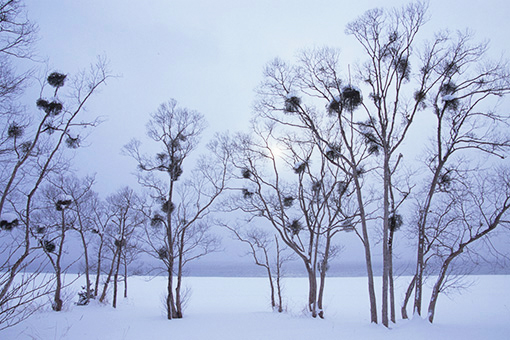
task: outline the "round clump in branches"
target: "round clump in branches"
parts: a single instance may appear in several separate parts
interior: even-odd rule
[[[354,110],[362,104],[362,97],[361,90],[355,86],[349,85],[342,89],[342,100],[344,105],[347,109],[348,110],[352,112]]]
[[[162,205],[161,210],[165,213],[170,214],[174,211],[175,207],[175,205],[170,201],[164,201]]]
[[[299,107],[301,103],[301,98],[293,94],[290,94],[286,97],[285,102],[285,109],[284,107],[285,112],[290,113],[297,112],[299,111]]]
[[[13,228],[19,225],[19,220],[17,219],[15,219],[11,221],[3,220],[0,221],[0,229],[7,231],[9,231],[13,230]]]
[[[296,164],[293,169],[296,174],[301,174],[305,171],[307,166],[308,166],[308,161],[305,161],[297,163]]]
[[[399,214],[393,213],[393,214],[389,216],[388,220],[390,232],[391,231],[393,232],[399,230],[400,228],[403,224],[403,219],[401,215]]]
[[[22,136],[23,134],[23,128],[15,123],[16,122],[14,122],[10,124],[8,130],[8,137],[11,138],[17,138]]]
[[[36,101],[36,106],[47,114],[51,116],[55,116],[59,115],[62,111],[63,109],[63,104],[57,101],[52,101],[50,102],[44,99],[40,98]]]
[[[254,193],[245,188],[243,188],[242,191],[244,199],[249,199],[253,197]]]
[[[42,245],[45,251],[49,253],[55,252],[56,246],[52,241],[44,240],[42,243]]]
[[[325,151],[325,157],[332,161],[337,160],[341,155],[341,146],[336,144],[330,144]]]
[[[298,219],[294,219],[289,223],[288,228],[292,235],[298,235],[299,233],[303,228],[302,224],[301,223]]]
[[[115,239],[114,244],[117,247],[124,247],[126,244],[126,239],[124,238],[120,239]]]
[[[59,200],[55,203],[55,207],[57,211],[61,211],[67,208],[72,202],[72,200],[68,199]]]
[[[70,135],[68,135],[65,141],[68,148],[75,149],[77,149],[80,145],[80,140],[79,136],[74,137]]]
[[[394,61],[394,65],[397,73],[404,79],[408,81],[410,78],[410,74],[411,70],[410,63],[407,57],[403,57],[399,58]]]
[[[151,218],[150,225],[155,228],[162,226],[164,222],[164,218],[160,214],[156,214]]]
[[[286,196],[285,198],[284,196],[283,202],[283,206],[287,208],[291,207],[292,206],[295,199],[294,197],[290,196]]]
[[[252,172],[248,169],[243,169],[242,172],[242,177],[245,179],[250,179],[252,175]]]
[[[335,113],[340,113],[342,109],[342,101],[341,97],[337,96],[335,96],[329,103],[327,106],[327,110],[330,115],[334,114]]]
[[[52,86],[52,87],[59,88],[63,86],[65,82],[65,80],[67,76],[58,72],[52,72],[47,78],[47,80],[48,84]]]
[[[160,247],[160,248],[156,250],[157,254],[159,259],[164,260],[169,258],[169,253],[166,247]]]

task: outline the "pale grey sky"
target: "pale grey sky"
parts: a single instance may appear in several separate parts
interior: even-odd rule
[[[132,137],[143,138],[149,114],[163,102],[173,97],[183,106],[197,110],[204,114],[210,126],[204,140],[214,132],[225,130],[235,131],[247,127],[254,98],[254,89],[262,79],[262,70],[265,64],[275,56],[290,60],[300,48],[328,45],[341,48],[346,67],[360,59],[354,39],[344,34],[345,25],[368,9],[379,6],[399,6],[408,2],[404,0],[378,1],[372,0],[348,1],[263,0],[259,1],[219,0],[212,1],[198,0],[167,1],[80,0],[26,0],[30,18],[40,26],[37,50],[41,57],[47,58],[50,68],[71,74],[95,61],[96,56],[104,55],[109,59],[112,72],[120,77],[109,81],[108,85],[88,105],[89,114],[106,116],[107,121],[95,130],[88,140],[90,147],[79,150],[76,162],[85,173],[97,173],[98,190],[106,194],[128,184],[135,184],[130,173],[136,166],[131,160],[120,154],[120,150]],[[498,53],[506,49],[510,25],[507,16],[510,6],[505,0],[471,1],[431,0],[430,7],[431,20],[423,31],[423,38],[439,28],[462,29],[469,27],[481,38],[491,38],[493,51]],[[34,98],[26,98],[29,105]]]
[[[254,90],[261,80],[264,65],[276,56],[290,61],[299,49],[326,45],[341,48],[344,67],[363,58],[355,39],[344,34],[345,25],[370,8],[399,6],[409,2],[405,0],[378,1],[374,0],[347,1],[263,0],[256,1],[232,0],[160,0],[156,1],[96,0],[26,0],[29,17],[40,26],[39,41],[36,48],[40,56],[48,60],[50,69],[72,74],[94,62],[98,54],[109,58],[111,71],[120,77],[111,80],[89,103],[88,111],[92,116],[101,115],[107,120],[93,131],[87,142],[91,146],[79,149],[75,161],[82,175],[96,173],[97,185],[95,189],[105,196],[126,185],[138,186],[132,174],[137,164],[121,154],[121,148],[132,138],[144,139],[145,126],[150,114],[163,102],[175,97],[180,105],[200,111],[209,123],[209,128],[204,137],[204,142],[215,132],[227,130],[234,131],[247,129],[252,111],[251,107],[255,96]],[[480,39],[488,38],[492,41],[491,49],[496,57],[508,49],[510,3],[505,0],[465,1],[450,0],[431,0],[429,11],[431,18],[420,36],[425,39],[438,29],[472,29]],[[27,105],[34,104],[39,89],[35,89],[34,96],[27,98]]]

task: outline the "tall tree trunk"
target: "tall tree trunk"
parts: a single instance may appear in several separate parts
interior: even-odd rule
[[[278,311],[279,313],[283,312],[282,291],[281,282],[281,278],[282,274],[281,269],[282,264],[280,256],[280,250],[278,238],[275,234],[276,250],[276,284],[278,299]],[[272,295],[274,295],[274,288],[272,283],[271,281],[272,291]]]
[[[355,173],[353,177],[355,185],[359,211],[360,215],[362,232],[362,241],[364,249],[366,270],[367,272],[368,289],[370,306],[371,323],[378,323],[377,308],[373,270],[371,253],[369,237],[365,211],[364,209],[364,205],[360,182],[355,168],[352,169]]]
[[[53,310],[56,311],[62,311],[63,306],[63,302],[61,298],[62,283],[61,278],[61,274],[59,269],[57,269],[55,274],[56,276],[56,285],[54,297]]]
[[[176,316],[176,312],[174,300],[173,283],[173,265],[168,267],[168,271],[167,294],[166,303],[167,315],[167,319],[170,320],[174,319]]]
[[[85,267],[86,287],[86,291],[87,303],[92,296],[91,291],[91,285],[89,265],[88,251],[86,242],[85,237],[82,231],[79,231],[83,247],[85,263]]]
[[[384,164],[383,193],[383,263],[382,290],[382,322],[384,326],[389,327],[388,308],[389,277],[390,257],[388,243],[389,237],[388,232],[389,206],[390,208],[389,199],[390,173],[389,168],[389,158],[388,151],[385,150]]]
[[[401,309],[401,313],[402,319],[408,319],[407,309],[407,305],[409,301],[415,286],[416,282],[416,274],[415,274],[412,279],[407,289]]]
[[[389,284],[390,306],[390,318],[393,323],[396,323],[396,319],[395,298],[394,286],[393,269],[393,251],[392,253],[393,247],[393,241],[394,231],[390,229],[389,238],[389,243],[388,247],[389,253]]]
[[[112,262],[107,277],[103,286],[103,290],[99,300],[101,303],[104,302],[109,284],[114,271],[115,264],[115,260],[117,256],[117,255],[118,247],[113,255]]]
[[[308,275],[309,283],[309,285],[308,308],[312,315],[312,317],[316,318],[318,314],[317,311],[317,281],[315,273],[312,268],[310,264],[311,263],[307,263],[305,264]]]
[[[326,242],[324,252],[324,257],[321,263],[320,278],[320,284],[319,288],[318,299],[319,317],[324,319],[323,302],[323,298],[324,294],[326,277],[329,264],[328,263],[329,256],[331,244],[331,239],[330,230],[327,231],[326,238]]]
[[[128,267],[127,262],[125,257],[124,260],[124,298],[127,298],[128,296]]]
[[[114,275],[113,280],[113,300],[112,304],[113,308],[116,308],[117,304],[118,284],[118,277],[120,266],[122,250],[122,245],[118,246],[117,254],[118,252],[116,263]]]
[[[96,277],[94,291],[94,295],[97,297],[99,293],[99,284],[101,275],[102,255],[103,241],[101,235],[101,240],[98,251],[97,256],[97,260]]]
[[[274,286],[272,273],[269,265],[267,265],[266,268],[267,273],[269,281],[270,287],[270,291],[271,297],[270,295],[271,300],[271,304],[273,311],[276,307],[275,292],[275,288]]]
[[[53,309],[56,311],[61,311],[63,307],[63,302],[61,298],[62,283],[61,272],[61,260],[63,252],[63,248],[66,228],[65,223],[65,209],[62,209],[61,213],[62,217],[61,232],[61,236],[58,250],[55,263],[56,286],[54,300],[54,304]]]

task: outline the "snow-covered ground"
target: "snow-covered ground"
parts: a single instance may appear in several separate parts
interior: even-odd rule
[[[132,277],[129,281],[129,298],[121,299],[117,309],[94,302],[84,308],[68,302],[68,309],[63,312],[41,311],[22,323],[0,332],[0,339],[88,339],[151,339],[225,340],[274,339],[282,340],[313,339],[450,339],[510,339],[510,276],[472,276],[475,283],[471,288],[448,297],[441,296],[437,306],[436,323],[432,325],[418,317],[408,321],[400,320],[389,329],[369,323],[366,279],[362,277],[352,278],[329,278],[327,282],[325,320],[313,319],[304,314],[306,295],[307,278],[285,278],[285,292],[287,312],[279,314],[270,310],[266,278],[226,278],[194,277],[186,278],[186,285],[190,288],[191,296],[183,319],[169,321],[165,319],[163,309],[165,277],[158,277],[149,281],[143,277]],[[76,302],[76,292],[83,283],[79,279],[67,293]],[[400,278],[397,283],[399,300],[409,278]]]

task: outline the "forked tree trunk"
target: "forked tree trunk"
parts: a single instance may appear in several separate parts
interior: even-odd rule
[[[107,277],[103,286],[103,290],[99,300],[101,303],[104,302],[110,281],[114,271],[115,264],[115,260],[117,256],[117,253],[118,249],[117,247],[116,251],[113,256],[111,265]]]
[[[315,273],[311,267],[309,263],[307,263],[306,268],[308,276],[309,284],[309,285],[308,308],[312,315],[312,317],[316,318],[318,314],[317,309],[318,308],[317,303],[317,281]]]

